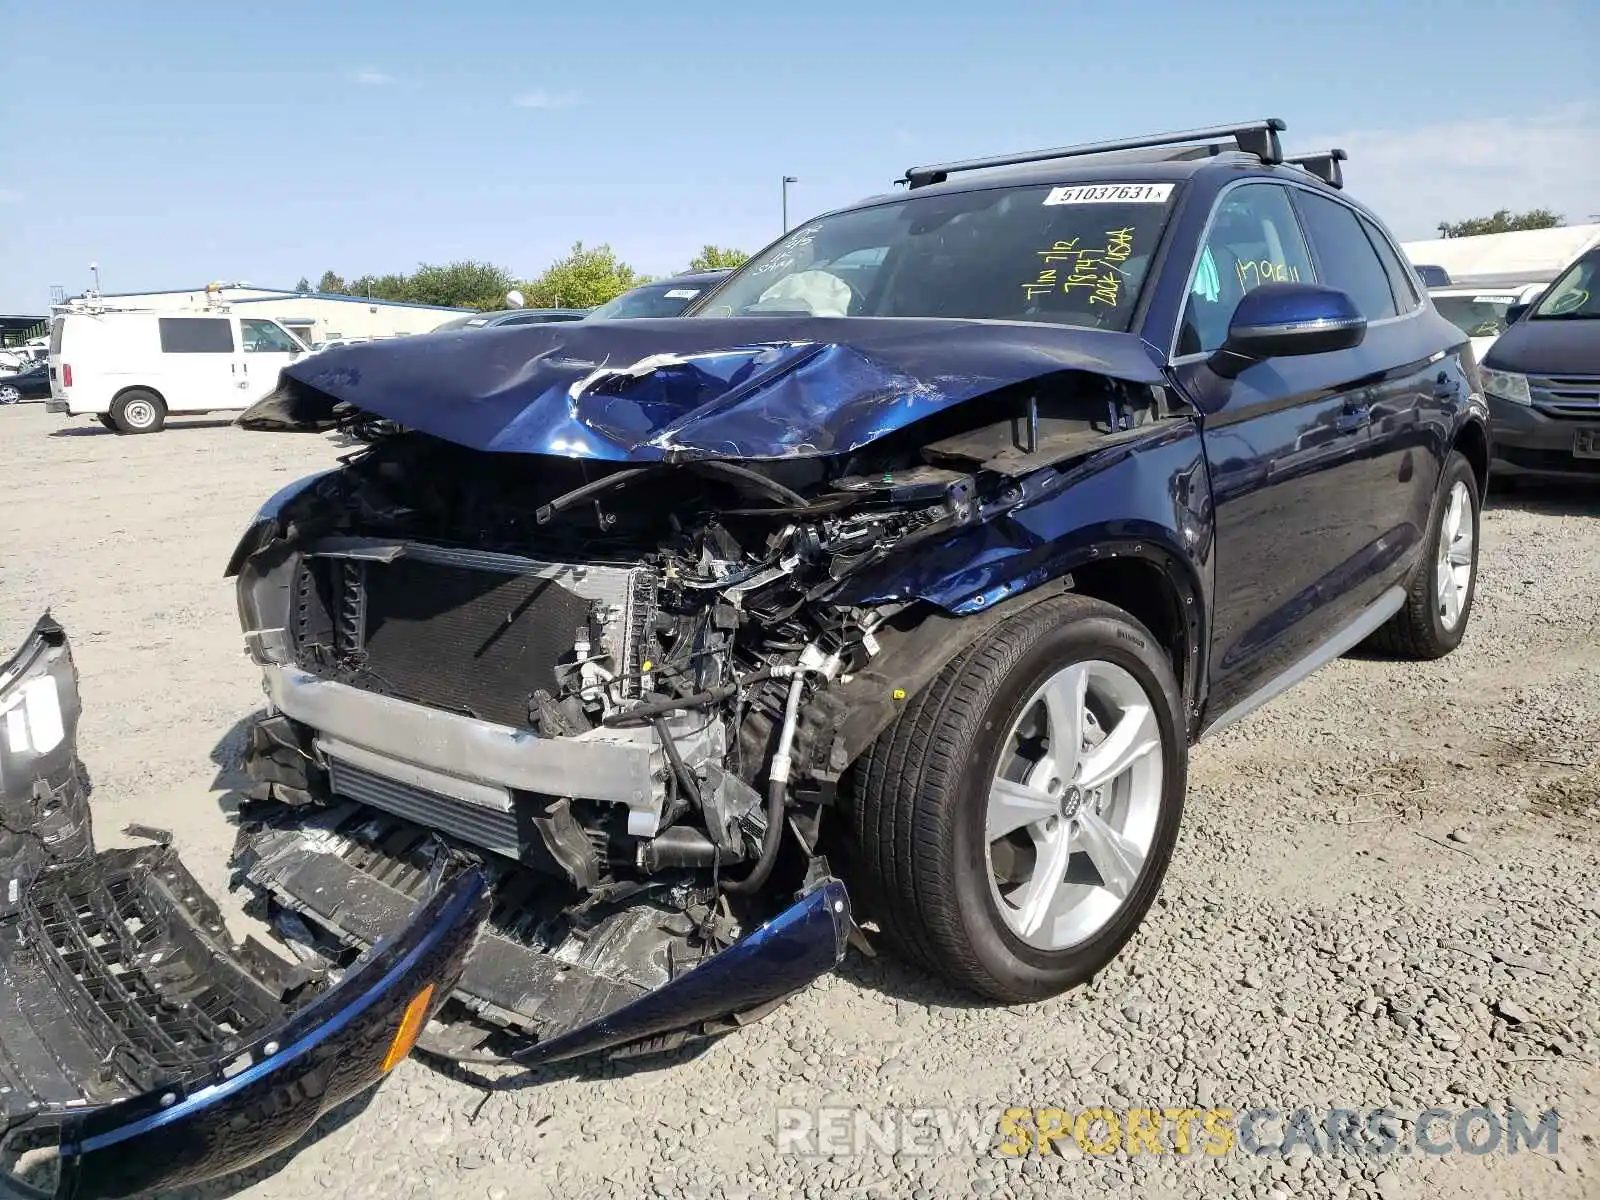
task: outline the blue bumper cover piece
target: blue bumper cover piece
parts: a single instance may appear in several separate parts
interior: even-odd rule
[[[212,1077],[173,1084],[76,1117],[63,1126],[60,1147],[62,1166],[57,1196],[74,1200],[128,1196],[186,1186],[244,1167],[294,1143],[329,1109],[376,1084],[382,1078],[382,1063],[409,1004],[428,985],[435,987],[430,1009],[443,1002],[456,981],[488,905],[485,880],[479,871],[469,870],[455,876],[419,909],[410,924],[374,948],[340,985],[261,1038],[228,1065],[218,1064]]]
[[[720,1021],[758,1010],[796,992],[834,968],[843,958],[852,921],[844,884],[829,878],[773,919],[679,978],[603,1017],[518,1052],[515,1057],[526,1064],[551,1063],[674,1033],[711,1031]]]

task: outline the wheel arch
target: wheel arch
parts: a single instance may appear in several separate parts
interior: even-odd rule
[[[1080,548],[1048,578],[1033,582],[1015,581],[1005,598],[973,610],[967,602],[953,607],[920,600],[901,610],[876,630],[879,651],[864,667],[817,694],[803,715],[797,739],[798,759],[818,781],[837,781],[896,719],[908,700],[930,684],[940,671],[990,629],[1045,600],[1064,594],[1089,595],[1122,609],[1146,627],[1167,653],[1180,684],[1191,741],[1204,700],[1206,617],[1200,570],[1183,555],[1157,537],[1119,537],[1096,541]],[[1001,584],[984,594],[1008,590]]]
[[[164,408],[168,407],[164,396],[158,388],[143,383],[127,385],[118,389],[111,397],[110,404],[113,405],[132,392],[143,392],[152,395],[161,402]]]
[[[1469,417],[1462,424],[1452,439],[1451,448],[1462,453],[1472,467],[1477,484],[1480,500],[1487,494],[1492,454],[1487,426],[1476,417]]]

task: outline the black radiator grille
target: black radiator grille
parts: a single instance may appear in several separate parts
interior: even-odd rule
[[[529,700],[536,688],[558,692],[557,667],[563,658],[570,659],[577,631],[588,627],[592,604],[549,579],[401,559],[386,564],[366,563],[356,578],[365,581],[362,663],[370,684],[395,697],[520,728],[529,725]]]

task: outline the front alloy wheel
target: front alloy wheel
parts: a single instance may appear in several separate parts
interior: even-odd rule
[[[854,780],[850,883],[890,941],[917,964],[979,994],[1008,1003],[1048,997],[1089,978],[1113,958],[1146,914],[1160,886],[1177,835],[1185,788],[1187,743],[1183,704],[1167,650],[1129,614],[1093,598],[1066,594],[1040,601],[983,633],[916,696],[857,766]]]
[[[7,406],[15,404],[21,399],[20,389],[13,385],[0,385],[0,406]]]
[[[991,894],[1008,926],[1024,942],[1049,952],[1081,944],[1106,924],[1129,897],[1150,854],[1161,804],[1162,777],[1161,734],[1153,709],[1138,682],[1124,667],[1093,659],[1062,668],[1037,690],[1003,743],[1002,764],[989,793],[986,835]]]

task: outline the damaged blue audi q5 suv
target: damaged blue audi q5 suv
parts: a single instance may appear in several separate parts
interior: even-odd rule
[[[1342,151],[1286,158],[1274,120],[913,169],[898,189],[795,227],[675,318],[452,332],[333,350],[288,367],[276,392],[240,418],[246,428],[324,431],[381,418],[394,431],[267,503],[232,559],[245,638],[271,698],[248,755],[256,790],[236,860],[244,879],[334,966],[405,921],[432,881],[469,866],[487,877],[494,902],[452,995],[423,1041],[439,1053],[546,1061],[599,1050],[653,1050],[750,1021],[838,961],[852,938],[877,939],[969,991],[1007,1004],[1057,994],[1101,970],[1147,916],[1174,849],[1190,747],[1361,642],[1414,659],[1445,655],[1462,640],[1474,598],[1478,516],[1491,452],[1478,372],[1465,335],[1437,314],[1382,222],[1343,192]]]

